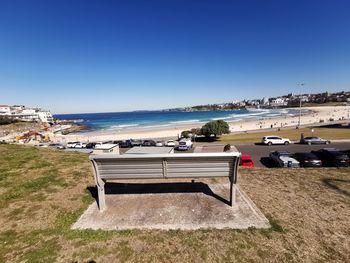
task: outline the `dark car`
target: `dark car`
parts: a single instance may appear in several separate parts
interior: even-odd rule
[[[292,156],[298,161],[299,161],[301,167],[321,167],[322,165],[322,161],[316,155],[312,153],[308,153],[300,152],[301,153],[296,153]]]
[[[343,151],[350,159],[350,149],[349,150],[345,150]]]
[[[131,139],[129,140],[130,142],[132,147],[137,146],[141,146],[142,145],[142,141],[141,140],[137,140]]]
[[[156,142],[152,140],[144,140],[142,144],[142,146],[156,146]]]
[[[350,160],[348,156],[343,152],[337,149],[333,148],[325,148],[317,151],[312,151],[312,153],[316,155],[319,159],[321,159],[323,166],[336,167],[349,167],[350,165]]]
[[[326,140],[319,137],[305,137],[300,140],[301,145],[302,144],[310,144],[308,145],[315,144],[328,144],[331,142],[328,140]]]
[[[56,143],[51,143],[53,144],[49,144],[48,147],[52,148],[61,149],[65,149],[66,147],[64,145]]]
[[[133,146],[130,140],[122,140],[124,141],[119,141],[118,143],[120,148],[129,148],[133,147]]]
[[[96,143],[94,142],[90,142],[86,144],[86,148],[88,149],[92,149],[95,148]]]

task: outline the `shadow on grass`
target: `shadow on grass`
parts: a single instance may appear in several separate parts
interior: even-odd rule
[[[276,167],[276,164],[273,162],[271,158],[267,157],[263,157],[260,159],[260,163],[266,167],[268,168],[272,168]]]
[[[214,193],[207,184],[200,182],[191,182],[161,183],[117,183],[107,182],[105,186],[105,194],[150,194],[175,193],[203,193],[209,196],[211,196],[224,203],[230,206],[230,201]],[[97,202],[98,200],[97,188],[91,186],[86,188]]]
[[[331,178],[326,178],[321,181],[327,186],[346,196],[350,197],[350,191],[343,189],[340,188],[339,185],[343,185],[350,184],[350,180],[335,179]],[[348,185],[348,186],[350,190],[350,185]]]
[[[220,137],[196,137],[194,141],[195,142],[215,142],[220,141]]]
[[[328,128],[345,129],[350,129],[350,124],[346,125],[338,124],[328,124],[330,125],[317,126],[313,127],[318,129],[322,128],[326,128],[330,129]]]

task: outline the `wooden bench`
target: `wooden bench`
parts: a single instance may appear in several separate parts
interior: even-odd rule
[[[98,190],[98,201],[100,212],[106,208],[105,195],[105,182],[111,180],[134,179],[146,179],[189,178],[193,179],[198,178],[228,177],[230,182],[230,197],[229,204],[232,206],[235,202],[235,197],[237,176],[240,154],[239,152],[224,152],[220,153],[197,153],[175,154],[135,154],[131,155],[126,154],[122,155],[106,154],[90,155],[90,159],[92,163],[96,185]]]

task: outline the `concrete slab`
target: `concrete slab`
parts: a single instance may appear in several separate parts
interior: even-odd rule
[[[166,230],[173,229],[191,230],[205,228],[211,228],[222,229],[226,228],[235,229],[246,229],[250,227],[261,228],[266,228],[270,227],[268,220],[254,204],[245,193],[238,188],[237,191],[237,202],[235,206],[231,207],[224,202],[229,190],[229,184],[210,184],[210,189],[207,184],[203,183],[149,183],[145,184],[135,183],[129,183],[125,184],[117,183],[109,183],[106,188],[106,196],[107,210],[100,212],[96,202],[90,205],[89,207],[72,227],[74,229],[94,229],[115,230],[138,229],[162,229]]]

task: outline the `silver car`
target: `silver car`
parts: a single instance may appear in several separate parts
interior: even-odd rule
[[[328,144],[331,142],[328,140],[326,140],[319,137],[306,137],[300,140],[301,145],[302,144],[310,144],[308,145],[315,144]]]
[[[300,163],[295,159],[290,156],[291,154],[287,151],[273,151],[275,152],[271,152],[269,156],[270,156],[271,160],[273,160],[276,164],[279,167],[298,168],[300,167]]]

